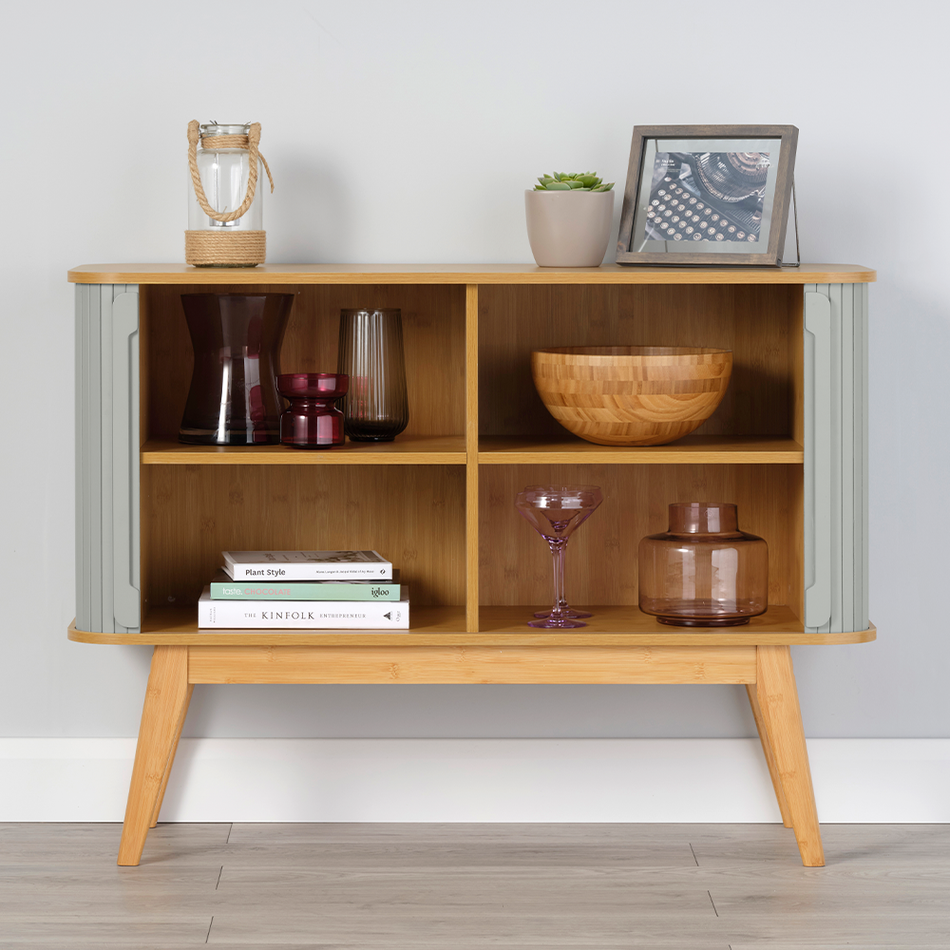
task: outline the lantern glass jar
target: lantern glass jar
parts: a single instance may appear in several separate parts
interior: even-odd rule
[[[217,213],[226,214],[240,208],[246,196],[250,171],[250,153],[247,147],[222,147],[219,141],[224,136],[249,136],[250,124],[227,124],[209,123],[199,127],[200,137],[196,157],[202,187],[208,202]],[[189,169],[189,211],[188,230],[259,231],[263,229],[263,188],[258,186],[249,209],[238,219],[222,222],[208,216],[200,206]],[[259,168],[258,181],[263,177]]]

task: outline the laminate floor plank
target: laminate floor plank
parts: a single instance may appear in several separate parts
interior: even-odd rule
[[[391,948],[414,944],[418,950],[445,950],[458,947],[506,947],[557,948],[581,945],[599,948],[624,948],[636,946],[656,946],[658,940],[680,939],[684,948],[703,942],[729,945],[714,915],[680,914],[672,922],[669,913],[646,917],[634,914],[606,919],[595,913],[579,913],[569,918],[519,915],[501,918],[492,913],[471,913],[467,916],[421,915],[403,920],[390,918],[365,918],[355,912],[347,919],[328,918],[318,914],[271,915],[267,912],[217,915],[209,936],[209,945],[227,942],[257,945],[264,942],[279,942],[291,945],[310,942],[327,946],[353,948]]]
[[[420,845],[345,847],[294,846],[289,844],[282,846],[233,846],[222,859],[231,866],[268,868],[275,867],[354,869],[368,869],[384,865],[437,869],[457,867],[521,867],[525,868],[563,866],[568,867],[590,863],[589,851],[581,855],[572,849],[520,846],[516,844],[480,848],[444,846],[425,847]],[[617,846],[603,846],[595,861],[605,867],[657,869],[696,866],[687,843],[677,848],[652,848],[630,849]]]
[[[610,869],[564,868],[516,868],[499,866],[484,868],[439,868],[436,875],[429,869],[391,867],[370,871],[333,871],[305,869],[250,869],[225,866],[218,885],[218,897],[239,903],[259,899],[269,903],[328,908],[364,904],[390,908],[392,913],[403,915],[441,908],[456,915],[474,907],[489,907],[500,913],[546,913],[557,917],[595,908],[603,914],[695,912],[713,914],[705,884],[696,878],[675,887],[664,879],[660,884],[643,873],[630,875]]]
[[[687,867],[696,865],[687,836],[675,825],[654,826],[650,825],[592,825],[589,836],[577,831],[584,826],[548,824],[463,825],[441,824],[331,825],[325,824],[281,825],[235,824],[227,847],[233,866],[261,866],[290,865],[300,868],[375,868],[390,861],[401,867],[572,866],[586,863],[585,854],[595,847],[597,865],[621,867]]]
[[[826,868],[846,864],[895,868],[903,865],[917,867],[933,864],[946,866],[947,856],[950,852],[950,825],[845,825],[823,824],[821,829],[826,859]],[[794,838],[789,830],[777,825],[752,825],[747,827],[761,830],[757,836],[741,832],[733,825],[709,825],[689,837],[699,865],[733,867],[760,862],[781,862],[787,855],[798,853]],[[860,829],[867,829],[866,835]]]
[[[822,927],[811,928],[801,927],[786,919],[778,919],[773,926],[758,928],[755,934],[746,930],[741,934],[729,936],[728,944],[731,950],[845,950],[945,950],[950,944],[950,928],[933,926],[925,923],[919,927],[908,928],[888,926],[879,917],[863,922],[842,921],[836,924],[824,921]]]
[[[927,940],[923,943],[918,935],[910,935],[905,939],[901,937],[896,939],[892,934],[881,935],[879,942],[876,938],[863,939],[857,943],[829,943],[823,939],[816,942],[806,940],[790,943],[783,939],[778,941],[771,939],[754,943],[736,942],[729,945],[731,950],[880,950],[929,950],[946,950],[948,944],[944,941],[935,943]]]
[[[895,921],[907,916],[918,918],[930,916],[950,921],[950,889],[945,882],[927,887],[912,884],[896,887],[891,884],[868,886],[862,883],[831,887],[824,880],[792,889],[776,886],[772,881],[763,881],[757,885],[735,886],[712,884],[709,891],[719,916],[726,920],[745,920],[793,914],[813,917],[882,916]]]
[[[0,947],[54,947],[60,950],[80,950],[87,947],[122,947],[137,950],[148,943],[164,947],[171,945],[188,946],[205,945],[211,923],[210,915],[199,917],[169,917],[129,919],[125,917],[100,916],[89,914],[59,916],[42,914],[38,915],[4,915],[0,938]]]
[[[691,835],[722,827],[740,834],[751,829],[772,829],[779,826],[768,824],[742,825],[722,825],[675,823],[503,823],[339,823],[234,823],[229,839],[231,844],[241,844],[259,842],[276,843],[287,841],[299,843],[322,842],[352,843],[362,841],[377,843],[384,840],[403,841],[469,842],[504,843],[514,839],[523,844],[578,842],[585,845],[600,841],[654,843],[664,845],[679,841],[688,841]]]
[[[0,865],[17,864],[39,866],[111,862],[115,864],[122,827],[120,823],[24,823],[13,825],[7,824],[0,840]],[[231,823],[188,824],[160,824],[149,833],[142,866],[162,864],[172,861],[178,866],[188,863],[207,866],[219,865],[220,850],[226,846]]]

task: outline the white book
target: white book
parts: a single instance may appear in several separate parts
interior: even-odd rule
[[[211,599],[210,585],[205,587],[198,603],[198,628],[298,630],[337,629],[409,630],[409,603],[406,588],[402,588],[400,601],[226,601]]]
[[[244,580],[351,580],[355,579],[376,580],[391,580],[394,566],[375,551],[270,551],[242,552],[224,551],[223,555],[225,572],[235,581]]]

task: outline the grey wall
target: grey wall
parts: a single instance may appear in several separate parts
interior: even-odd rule
[[[278,188],[264,209],[270,262],[530,261],[521,192],[542,171],[593,168],[622,183],[634,124],[793,123],[801,129],[796,174],[805,260],[865,264],[880,271],[871,293],[871,615],[881,634],[873,645],[799,650],[795,657],[807,730],[811,736],[950,736],[945,684],[950,652],[946,615],[950,504],[947,491],[950,318],[946,278],[948,201],[945,44],[950,18],[942,2],[903,2],[875,15],[867,4],[805,0],[793,4],[577,2],[351,2],[38,3],[4,11],[1,278],[3,299],[0,575],[5,593],[0,618],[0,733],[10,736],[124,736],[137,732],[149,651],[68,643],[64,631],[73,614],[73,304],[65,270],[83,262],[182,261],[186,208],[186,124],[189,119],[258,120]],[[742,736],[754,731],[740,688],[612,687],[207,687],[197,691],[188,723],[191,734],[230,736]]]

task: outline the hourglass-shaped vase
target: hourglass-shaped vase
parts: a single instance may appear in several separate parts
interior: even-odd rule
[[[285,328],[294,298],[293,294],[255,294],[206,293],[180,295],[194,351],[193,374],[179,433],[179,441],[188,444],[221,445],[256,445],[273,444],[279,441],[280,400],[274,380],[280,371],[280,350]]]
[[[344,444],[344,415],[334,406],[335,401],[346,394],[348,387],[348,376],[344,374],[317,373],[281,374],[276,381],[279,393],[290,401],[290,405],[280,416],[280,431],[281,443],[299,448],[326,448]]]

